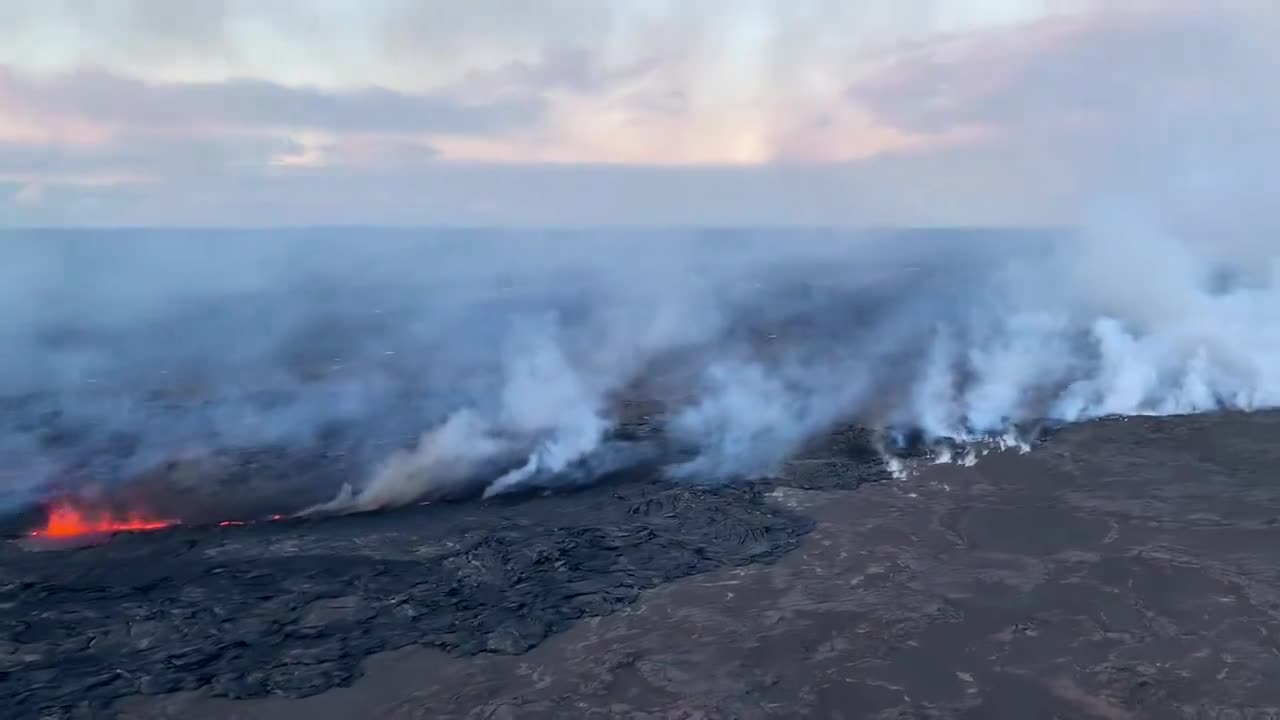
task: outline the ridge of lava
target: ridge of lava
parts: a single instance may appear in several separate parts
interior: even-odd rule
[[[123,515],[101,510],[91,510],[71,502],[61,501],[49,506],[44,526],[27,531],[27,537],[48,540],[71,540],[82,538],[108,536],[120,533],[142,533],[162,530],[187,525],[182,520],[150,515],[139,511],[128,512]],[[211,527],[238,527],[264,522],[273,522],[285,519],[285,515],[273,514],[257,520],[232,519],[206,524]]]
[[[86,510],[68,502],[59,502],[50,506],[44,527],[31,530],[28,535],[32,537],[55,539],[66,539],[89,535],[112,534],[119,532],[141,532],[159,530],[181,524],[180,521],[153,517],[137,512],[131,512],[122,517],[117,517],[107,512]]]

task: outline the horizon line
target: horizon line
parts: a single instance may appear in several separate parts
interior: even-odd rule
[[[1057,232],[1073,230],[1074,225],[1058,223],[1032,224],[922,224],[880,225],[792,224],[785,223],[748,225],[722,224],[526,224],[432,223],[412,224],[396,223],[317,223],[311,224],[249,225],[149,224],[0,225],[0,234],[36,232],[144,232],[205,231],[228,232],[308,232],[341,230],[410,231],[479,231],[502,232],[543,231],[570,232],[748,232],[771,231],[806,232],[879,232],[994,231],[1007,232],[1016,231]]]

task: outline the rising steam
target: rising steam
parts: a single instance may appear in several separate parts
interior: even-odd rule
[[[928,440],[977,441],[1043,421],[1076,422],[1111,414],[1163,414],[1271,407],[1280,404],[1280,263],[1266,247],[1196,241],[1171,235],[1109,236],[1088,229],[1069,233],[787,234],[732,242],[696,235],[487,239],[483,248],[461,249],[451,235],[358,250],[356,240],[268,239],[258,246],[227,238],[219,256],[255,273],[213,277],[181,250],[114,237],[112,266],[90,261],[102,240],[73,238],[39,246],[8,245],[6,252],[28,264],[53,263],[66,281],[26,273],[16,294],[25,314],[9,313],[5,362],[5,489],[12,504],[31,502],[54,490],[118,483],[176,460],[276,445],[334,445],[353,460],[342,491],[312,512],[366,511],[420,501],[584,482],[631,462],[659,462],[671,478],[706,482],[769,474],[802,442],[844,421],[909,430]],[[618,437],[629,401],[656,400],[658,445]],[[164,285],[150,275],[164,261]]]
[[[860,423],[935,446],[940,456],[992,437],[1019,444],[1044,423],[1074,423],[1109,415],[1193,413],[1280,407],[1280,248],[1273,202],[1274,42],[1232,24],[1196,69],[1163,63],[1204,20],[1194,13],[1153,34],[1081,34],[1101,43],[1082,70],[1053,52],[956,105],[934,101],[944,63],[907,63],[896,78],[863,90],[863,101],[912,130],[943,122],[942,112],[1040,145],[1065,137],[1061,174],[1089,185],[1079,213],[1064,231],[365,231],[40,231],[10,234],[0,246],[0,511],[14,511],[57,495],[112,491],[143,478],[179,478],[183,493],[284,493],[295,512],[336,513],[583,483],[641,464],[680,482],[720,482],[771,474],[800,444],[840,423]],[[1124,83],[1096,86],[1095,72],[1122,50],[1135,88],[1150,75],[1166,82],[1137,100]],[[1054,79],[1087,101],[1063,122],[1040,78]],[[993,63],[959,67],[956,78],[1016,63]],[[921,192],[911,208],[948,202]]]

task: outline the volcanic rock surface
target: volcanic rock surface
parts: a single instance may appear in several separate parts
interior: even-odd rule
[[[933,466],[901,481],[865,483],[886,477],[861,431],[838,433],[797,456],[775,482],[709,487],[669,485],[642,471],[572,493],[479,503],[441,504],[379,514],[223,528],[187,528],[127,536],[73,552],[29,553],[12,543],[0,557],[1,691],[10,717],[239,718],[753,718],[1260,718],[1280,716],[1280,482],[1280,414],[1105,420],[1064,429],[1028,454],[992,454],[971,467]]]
[[[133,693],[156,694],[200,688],[224,697],[305,696],[352,682],[368,654],[418,644],[458,655],[525,652],[584,617],[609,614],[664,582],[725,567],[768,562],[797,547],[812,522],[764,501],[764,484],[699,486],[665,483],[653,469],[639,469],[584,489],[548,495],[466,503],[440,503],[385,513],[228,526],[185,526],[71,544],[23,537],[0,551],[0,689],[11,718],[110,717],[113,702]],[[853,473],[828,474],[826,482],[849,487],[886,477],[861,431],[848,431],[814,447],[833,461],[861,463]],[[230,483],[256,467],[258,485],[271,485],[262,468],[277,467],[284,483],[299,473],[250,453],[229,466]],[[75,550],[35,553],[30,549]]]

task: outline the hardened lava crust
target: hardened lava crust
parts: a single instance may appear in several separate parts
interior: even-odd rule
[[[583,618],[607,615],[631,604],[646,591],[676,579],[725,568],[771,562],[797,547],[812,525],[809,519],[765,501],[769,483],[694,485],[662,481],[658,469],[641,467],[574,491],[481,501],[447,502],[360,515],[228,525],[188,524],[157,531],[68,539],[14,538],[0,550],[0,690],[10,718],[112,717],[119,698],[199,689],[221,697],[307,696],[350,683],[361,674],[361,662],[371,654],[415,645],[458,655],[524,653]],[[304,454],[292,468],[277,453],[268,464],[259,452],[227,464],[230,485],[253,463],[254,484],[271,488],[275,471],[282,486],[318,465]],[[860,463],[857,473],[834,480],[847,486],[887,477],[873,454],[860,447],[861,456],[831,458],[833,462]],[[832,447],[848,455],[847,442]]]
[[[36,553],[9,542],[1,552],[0,692],[10,717],[216,720],[464,718],[1010,718],[1280,718],[1280,477],[1280,414],[1257,413],[1104,420],[1060,429],[1029,452],[993,452],[971,466],[908,463],[908,475],[891,480],[866,431],[850,428],[822,439],[792,459],[775,481],[708,486],[669,484],[643,468],[573,492],[414,507],[374,514],[224,527],[184,527],[112,538],[74,551]]]

